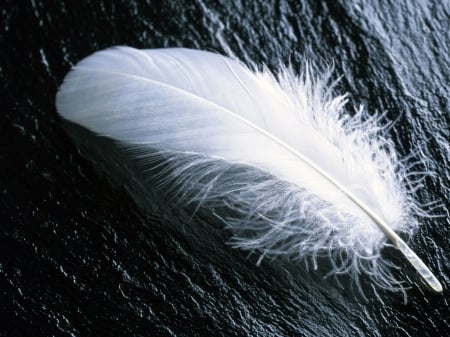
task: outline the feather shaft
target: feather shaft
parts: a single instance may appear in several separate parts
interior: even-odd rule
[[[285,69],[277,79],[268,72],[254,73],[239,62],[212,53],[183,49],[143,50],[122,47],[99,52],[80,62],[66,78],[56,97],[57,109],[64,118],[124,144],[150,163],[158,163],[145,153],[161,153],[167,159],[157,176],[164,180],[158,184],[170,183],[169,190],[200,205],[211,203],[233,208],[237,215],[223,220],[236,232],[233,243],[237,247],[262,250],[259,263],[265,255],[282,255],[311,256],[314,266],[318,257],[328,253],[336,274],[349,270],[356,276],[361,269],[380,278],[380,284],[392,285],[393,277],[379,268],[380,250],[388,239],[409,261],[435,292],[442,292],[442,286],[425,264],[406,244],[394,230],[412,231],[408,212],[417,206],[401,183],[402,179],[410,186],[406,171],[398,178],[392,143],[378,134],[377,117],[372,116],[363,121],[360,112],[353,118],[342,116],[341,111],[346,99],[344,95],[331,99],[320,81],[314,82],[308,71],[300,79]],[[241,163],[249,168],[236,169]],[[246,238],[248,231],[255,235]]]

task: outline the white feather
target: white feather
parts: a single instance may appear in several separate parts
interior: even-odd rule
[[[346,96],[332,97],[325,79],[313,80],[308,69],[301,77],[296,77],[290,69],[283,69],[276,79],[269,71],[253,72],[237,61],[212,53],[186,49],[140,50],[124,47],[99,52],[83,60],[67,76],[57,95],[56,103],[59,113],[65,118],[101,135],[109,137],[135,149],[150,161],[155,152],[164,155],[169,168],[159,173],[166,184],[170,184],[184,200],[208,207],[226,206],[233,211],[222,219],[234,230],[233,246],[262,251],[262,255],[285,255],[296,258],[311,258],[315,265],[317,256],[329,256],[336,272],[348,271],[356,275],[363,271],[374,275],[376,283],[392,288],[396,282],[380,256],[380,250],[387,244],[386,235],[398,247],[401,240],[393,230],[411,234],[418,225],[410,215],[416,207],[405,186],[405,169],[399,166],[392,144],[383,136],[376,117],[368,118],[361,108],[353,117],[343,114]],[[429,277],[431,271],[415,266]]]

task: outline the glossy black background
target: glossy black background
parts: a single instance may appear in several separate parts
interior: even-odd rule
[[[449,288],[450,282],[449,176],[450,72],[450,6],[448,1],[355,1],[37,1],[3,0],[0,4],[0,77],[1,81],[0,158],[0,336],[435,336],[447,336],[450,330]],[[435,199],[444,205],[433,213],[443,216],[424,220],[416,235],[410,239],[411,246],[437,274],[444,285],[444,295],[434,295],[423,286],[411,268],[401,271],[412,286],[405,305],[401,295],[380,291],[375,295],[371,290],[370,279],[364,283],[367,299],[345,287],[285,261],[268,261],[257,267],[255,257],[232,249],[225,244],[229,234],[211,221],[206,212],[190,220],[189,210],[173,209],[157,199],[153,208],[144,211],[127,195],[125,186],[113,184],[96,170],[97,163],[84,159],[62,127],[54,106],[55,91],[70,67],[93,51],[119,44],[148,48],[180,46],[218,51],[273,68],[280,62],[298,66],[304,56],[317,64],[334,61],[337,75],[344,76],[336,90],[350,93],[353,104],[365,104],[370,111],[386,111],[388,120],[398,120],[390,132],[399,152],[404,155],[419,146],[430,161],[427,168],[435,172],[417,196],[424,204]]]

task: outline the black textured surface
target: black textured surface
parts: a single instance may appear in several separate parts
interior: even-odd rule
[[[0,68],[2,113],[0,124],[0,336],[379,336],[447,336],[450,330],[450,315],[448,289],[450,284],[449,149],[450,99],[450,5],[447,1],[375,1],[298,1],[151,1],[22,1],[3,0],[0,4]],[[425,203],[436,199],[445,205],[435,212],[445,216],[426,220],[411,241],[411,246],[435,272],[444,285],[444,295],[435,295],[425,289],[410,267],[403,271],[412,284],[406,305],[400,295],[381,291],[374,297],[369,282],[364,283],[370,296],[365,300],[348,289],[341,289],[335,280],[326,280],[284,261],[267,261],[257,268],[255,259],[225,245],[229,233],[209,222],[207,212],[191,220],[187,210],[173,210],[161,200],[155,200],[155,207],[144,212],[126,192],[127,187],[111,183],[95,170],[97,164],[83,158],[63,128],[54,106],[55,93],[64,76],[73,64],[94,51],[118,44],[147,48],[180,46],[231,53],[244,60],[275,67],[280,62],[298,65],[305,55],[315,63],[335,61],[336,75],[345,75],[337,90],[350,92],[352,102],[365,104],[370,111],[386,111],[388,119],[397,121],[391,132],[399,152],[406,155],[419,144],[430,159],[429,167],[437,174],[427,179],[417,198]]]

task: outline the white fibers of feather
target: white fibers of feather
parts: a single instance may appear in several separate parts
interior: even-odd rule
[[[310,261],[316,268],[319,258],[328,258],[335,274],[346,272],[358,277],[361,272],[369,273],[380,286],[393,289],[400,284],[393,278],[387,261],[380,257],[381,249],[388,245],[385,235],[363,211],[298,155],[308,158],[367,204],[397,232],[411,235],[418,226],[413,215],[421,212],[410,193],[420,186],[420,181],[411,181],[409,174],[412,166],[398,159],[393,144],[385,135],[386,126],[381,125],[382,116],[370,116],[362,107],[350,116],[344,109],[347,99],[345,95],[333,97],[329,82],[330,72],[318,77],[312,74],[307,64],[299,77],[289,68],[282,68],[277,77],[266,70],[255,74],[240,63],[212,53],[182,49],[150,50],[141,51],[130,48],[117,48],[98,53],[83,61],[68,75],[57,96],[57,107],[62,116],[99,134],[113,138],[122,143],[150,169],[148,175],[159,179],[164,190],[188,204],[219,210],[220,217],[233,232],[231,245],[247,250],[261,252],[262,256],[282,256]]]
[[[282,180],[254,167],[241,164],[231,163],[220,159],[196,155],[165,152],[161,155],[165,158],[163,165],[151,171],[152,180],[159,180],[161,184],[160,188],[181,205],[192,206],[196,209],[203,207],[214,211],[233,233],[229,243],[234,247],[261,254],[260,262],[263,257],[271,258],[279,256],[292,260],[305,261],[312,264],[313,268],[317,269],[318,259],[328,260],[331,265],[330,274],[351,274],[357,283],[361,274],[370,275],[379,286],[393,290],[401,288],[401,282],[397,281],[391,273],[391,263],[380,256],[382,248],[389,245],[385,237],[380,231],[364,228],[351,216],[296,185]],[[412,219],[398,228],[403,232],[413,231],[416,224]],[[146,155],[139,154],[146,162]],[[157,153],[155,158],[161,158]]]
[[[221,218],[234,233],[229,243],[236,248],[257,252],[263,257],[281,256],[300,261],[307,260],[316,270],[319,257],[328,259],[332,267],[330,274],[351,274],[356,281],[363,273],[371,276],[379,286],[393,290],[401,288],[401,282],[396,280],[390,272],[393,265],[381,257],[381,248],[390,245],[383,233],[375,226],[368,227],[357,219],[322,200],[309,191],[251,166],[228,162],[221,159],[197,154],[163,152],[167,165],[166,170],[154,170],[152,176],[157,175],[165,188],[175,191],[172,197],[182,203],[214,209],[224,208],[228,210]],[[313,78],[306,67],[306,73],[299,77],[294,76],[291,69],[283,69],[277,79],[267,72],[259,75],[275,85],[279,85],[291,96],[300,111],[313,111],[309,114],[300,116],[304,121],[327,136],[329,140],[342,150],[348,172],[365,173],[365,179],[370,185],[365,187],[377,196],[389,216],[390,223],[397,232],[411,235],[417,227],[417,221],[409,215],[420,212],[408,190],[418,188],[418,184],[409,180],[407,174],[417,162],[406,167],[397,159],[393,144],[386,137],[380,124],[382,116],[370,116],[361,108],[352,116],[344,115],[345,96],[332,97],[327,74],[321,78]]]

